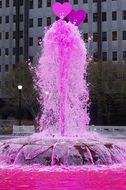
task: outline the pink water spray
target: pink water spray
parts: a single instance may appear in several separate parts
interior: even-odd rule
[[[41,112],[38,117],[40,129],[41,132],[44,129],[48,129],[50,133],[55,133],[59,132],[62,136],[67,135],[72,135],[76,133],[78,134],[85,130],[89,123],[89,116],[88,112],[89,102],[89,98],[88,85],[86,80],[87,72],[86,73],[88,63],[86,60],[86,55],[87,53],[84,42],[79,31],[78,27],[71,23],[61,20],[57,20],[59,21],[54,22],[52,26],[46,31],[43,41],[41,54],[36,70],[35,87],[38,92],[38,98],[41,108]]]

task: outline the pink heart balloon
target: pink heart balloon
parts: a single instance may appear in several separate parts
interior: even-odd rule
[[[72,10],[68,16],[67,17],[68,20],[72,23],[78,26],[83,22],[86,18],[87,13],[83,10],[77,10],[79,11]]]
[[[56,3],[53,3],[52,7],[52,11],[53,11],[55,15],[62,19],[63,19],[72,11],[72,7],[71,3],[66,2],[62,4],[58,2],[54,2]]]

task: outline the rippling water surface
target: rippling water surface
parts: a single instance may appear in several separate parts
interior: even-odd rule
[[[0,167],[0,190],[126,190],[126,166],[122,166],[98,167],[94,167],[74,168],[73,167],[69,168],[59,168],[55,167],[47,168],[39,168],[35,166],[31,167],[16,167],[16,168],[12,166],[8,168],[8,167],[4,166]]]

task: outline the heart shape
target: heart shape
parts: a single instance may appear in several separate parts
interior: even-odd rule
[[[86,19],[87,13],[83,10],[77,10],[79,11],[72,10],[68,16],[67,17],[67,18],[69,21],[77,26],[78,26]]]
[[[53,3],[52,7],[52,11],[53,11],[55,15],[62,19],[63,19],[68,15],[70,15],[68,14],[72,11],[72,7],[71,3],[66,2],[62,4],[58,2],[54,2],[56,3]]]

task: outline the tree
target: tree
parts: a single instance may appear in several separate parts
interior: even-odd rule
[[[98,63],[92,63],[89,68],[89,81],[91,85],[90,86],[90,95],[92,104],[91,107],[91,112],[92,122],[98,125],[98,109],[101,105],[102,109],[102,114],[101,112],[102,118],[102,124],[105,125],[124,125],[126,122],[126,105],[125,101],[126,95],[126,65],[124,64],[117,64],[110,62],[102,62],[101,65],[102,69],[99,69],[99,67]],[[99,91],[102,90],[102,94],[100,104],[99,106]],[[99,81],[101,81],[101,86],[99,86]]]
[[[18,91],[17,87],[20,83],[23,87],[22,92],[22,108],[23,112],[29,112],[33,118],[35,118],[38,110],[38,105],[36,99],[37,95],[35,89],[34,91],[33,80],[32,75],[29,69],[27,64],[19,63],[21,64],[17,64],[13,72],[5,76],[4,80],[7,81],[8,81],[8,86],[4,86],[2,89],[2,92],[6,98],[6,110],[13,110],[17,108],[18,108],[18,100],[19,96],[18,95]]]

